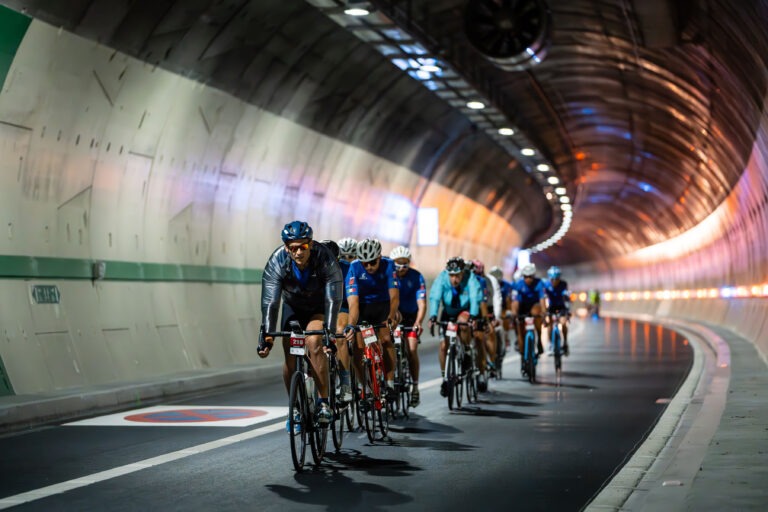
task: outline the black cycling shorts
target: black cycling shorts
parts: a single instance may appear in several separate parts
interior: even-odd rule
[[[415,325],[418,312],[408,313],[400,311],[402,318],[402,325],[408,327],[412,327]]]
[[[325,314],[324,309],[324,304],[321,306],[313,310],[302,310],[298,309],[294,310],[288,303],[283,302],[282,315],[282,331],[289,331],[289,322],[296,319],[299,323],[302,329],[306,329],[309,322],[313,316]]]
[[[390,301],[385,302],[369,303],[367,304],[359,303],[359,316],[358,323],[365,321],[372,325],[385,323],[389,316],[390,306]]]

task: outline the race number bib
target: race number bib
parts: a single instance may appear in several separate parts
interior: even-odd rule
[[[532,317],[526,317],[525,320],[525,329],[526,331],[530,331],[535,330],[534,318]]]
[[[366,345],[369,345],[377,342],[378,340],[375,331],[374,327],[366,327],[361,330],[362,336]]]
[[[452,322],[449,322],[446,328],[446,334],[449,339],[456,338],[458,334],[458,325]]]
[[[397,345],[402,343],[402,336],[401,331],[399,325],[394,331],[393,335],[394,337],[394,343]]]
[[[291,355],[302,356],[306,355],[305,342],[305,334],[292,334],[290,338],[290,347],[289,352]]]

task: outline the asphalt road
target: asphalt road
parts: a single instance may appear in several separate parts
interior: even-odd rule
[[[434,340],[422,343],[422,403],[408,419],[391,425],[390,440],[369,444],[364,432],[348,433],[340,453],[330,453],[321,466],[298,474],[293,470],[283,416],[247,427],[187,426],[56,426],[0,438],[0,507],[28,499],[13,510],[77,511],[96,510],[124,511],[295,510],[490,510],[493,506],[509,510],[580,510],[639,445],[687,374],[692,362],[692,350],[684,338],[665,329],[633,321],[573,319],[570,356],[564,360],[562,382],[556,382],[552,357],[541,358],[537,385],[521,380],[517,355],[506,357],[504,381],[493,381],[478,402],[451,413],[438,393],[439,371]],[[178,406],[285,407],[287,399],[280,377],[270,369],[251,384],[170,405]]]

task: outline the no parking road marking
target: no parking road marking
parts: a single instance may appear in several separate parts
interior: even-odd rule
[[[245,427],[287,417],[287,407],[216,406],[206,406],[178,405],[176,406],[156,406],[82,420],[65,424],[69,426],[171,426],[188,427],[192,426],[219,427]]]

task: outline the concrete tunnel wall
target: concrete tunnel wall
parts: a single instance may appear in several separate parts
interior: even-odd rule
[[[257,361],[255,347],[260,321],[259,271],[280,241],[279,232],[285,222],[298,218],[309,220],[318,238],[379,236],[386,252],[400,243],[412,246],[416,267],[433,277],[448,256],[459,254],[501,264],[521,242],[519,234],[504,220],[481,204],[435,183],[426,182],[411,170],[252,106],[218,90],[152,66],[39,21],[31,21],[16,49],[0,92],[0,215],[4,232],[0,239],[0,350],[6,383],[17,395],[166,375],[178,372]],[[439,208],[440,245],[420,248],[415,240],[416,197],[424,194],[418,206]],[[56,285],[60,292],[60,304],[38,304],[31,291],[34,285]],[[106,261],[106,279],[91,281],[91,264]]]
[[[762,118],[747,166],[737,185],[722,204],[695,228],[675,238],[629,255],[599,264],[583,265],[567,269],[575,289],[584,290],[591,288],[614,292],[612,300],[603,303],[604,310],[620,313],[639,313],[688,319],[722,325],[752,341],[768,364],[768,252],[768,115],[765,108],[768,103],[767,97],[761,108]],[[655,291],[669,291],[657,299]],[[617,292],[624,292],[622,300],[618,300]],[[731,297],[723,297],[723,288]],[[650,291],[653,298],[646,299]],[[698,297],[706,292],[707,297]],[[719,296],[709,297],[714,292]]]

